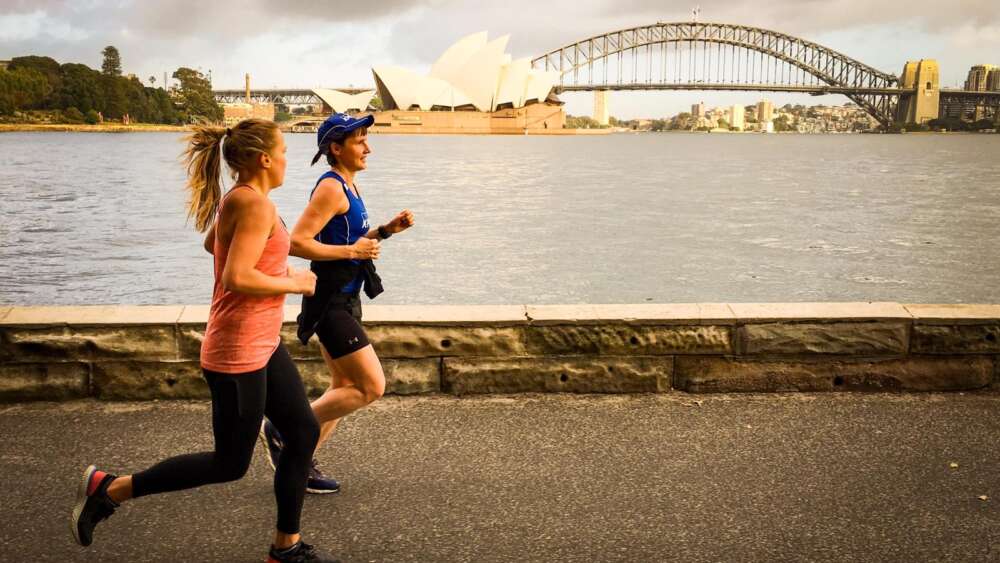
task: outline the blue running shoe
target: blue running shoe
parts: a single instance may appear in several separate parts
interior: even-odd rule
[[[275,470],[278,462],[283,445],[280,434],[269,421],[265,418],[262,423],[259,435],[260,441],[264,446],[268,454],[268,460],[272,469]]]
[[[309,472],[306,489],[306,493],[319,494],[325,494],[336,493],[340,491],[340,484],[334,479],[326,476],[318,469],[316,460],[313,459]]]
[[[267,450],[269,464],[275,470],[284,444],[279,433],[266,418],[262,424],[259,436],[261,442]],[[317,494],[327,494],[339,492],[340,484],[334,479],[327,477],[318,469],[316,460],[313,458],[309,473],[306,488],[306,493]]]

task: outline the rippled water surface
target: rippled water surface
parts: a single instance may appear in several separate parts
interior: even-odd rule
[[[585,137],[374,136],[369,168],[358,180],[373,221],[384,222],[404,207],[414,210],[418,226],[386,242],[378,265],[387,289],[378,303],[433,304],[810,301],[1000,302],[1000,136],[832,136],[646,134]],[[180,134],[14,133],[0,136],[0,304],[207,303],[211,295],[212,260],[201,248],[201,235],[185,222]],[[289,135],[289,167],[285,185],[271,195],[289,226],[298,218],[320,169],[306,166],[313,153],[313,135]]]

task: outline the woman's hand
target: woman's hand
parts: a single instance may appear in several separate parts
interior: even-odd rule
[[[306,296],[311,296],[314,294],[317,277],[311,270],[305,269],[298,269],[288,266],[287,271],[287,276],[293,280],[297,289],[296,293],[299,293]]]
[[[380,252],[380,243],[376,240],[365,237],[361,237],[352,245],[348,247],[350,254],[349,258],[362,260],[367,259],[378,259]]]
[[[403,210],[395,217],[385,225],[386,230],[388,230],[390,234],[395,234],[403,231],[414,225],[414,218],[413,213],[409,210]]]

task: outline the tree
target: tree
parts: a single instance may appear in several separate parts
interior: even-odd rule
[[[103,109],[105,103],[103,90],[101,86],[101,74],[85,65],[74,63],[68,63],[61,66],[62,81],[60,91],[56,94],[58,107],[76,107],[85,114],[92,109]]]
[[[38,56],[13,57],[8,67],[9,71],[26,70],[32,70],[41,74],[45,80],[45,84],[41,99],[37,101],[35,109],[48,109],[60,107],[57,103],[56,95],[61,85],[61,72],[59,63],[50,57]]]
[[[150,84],[151,87],[155,87],[156,77],[152,75],[151,75],[148,80]]]
[[[180,82],[178,96],[182,107],[181,116],[184,121],[189,122],[200,120],[205,120],[217,122],[222,120],[224,114],[223,110],[215,100],[212,91],[210,82],[201,72],[185,67],[181,67],[171,75]]]
[[[5,70],[0,70],[0,113],[11,115],[18,110],[41,107],[46,97],[49,86],[44,76],[36,70],[29,68],[21,68],[13,71]]]
[[[85,116],[80,110],[75,107],[70,107],[63,111],[63,118],[65,122],[72,123],[83,123],[85,120]]]
[[[773,120],[774,131],[779,132],[794,131],[795,129],[793,125],[789,121],[787,114],[782,114]]]
[[[102,65],[102,72],[105,76],[114,77],[121,76],[122,72],[120,55],[118,50],[113,46],[106,46],[102,52],[104,58]]]

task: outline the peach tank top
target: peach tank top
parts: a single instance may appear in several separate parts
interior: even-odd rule
[[[221,283],[229,249],[217,235],[214,245],[214,285],[212,302],[205,335],[201,348],[200,361],[202,368],[220,373],[237,374],[254,371],[265,367],[280,342],[280,331],[283,323],[285,295],[265,296],[250,295],[227,290]],[[267,242],[255,269],[271,276],[279,277],[287,275],[287,259],[290,247],[290,236],[280,218]],[[229,191],[220,203],[215,225],[219,225],[225,202],[229,195],[242,186],[236,186]]]

